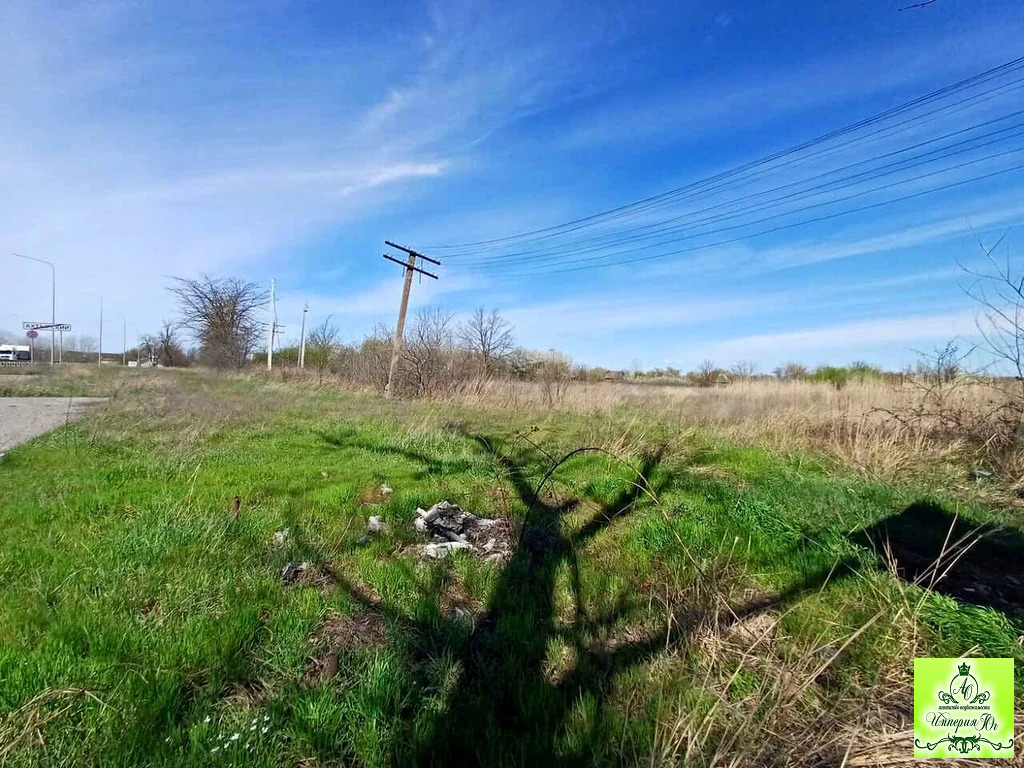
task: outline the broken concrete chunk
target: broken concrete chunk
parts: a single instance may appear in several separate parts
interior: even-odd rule
[[[386,484],[381,484],[380,489],[381,494],[385,495],[385,496],[389,495],[394,491],[391,487]]]
[[[272,537],[272,544],[277,547],[284,546],[288,540],[290,531],[287,527],[274,533]]]
[[[483,519],[462,510],[459,506],[448,501],[441,501],[427,510],[417,508],[413,525],[416,530],[432,539],[432,543],[420,546],[420,554],[425,557],[443,557],[453,551],[463,549],[476,555],[493,554],[496,560],[504,560],[511,554],[511,528],[506,521]],[[457,546],[447,547],[448,543]],[[484,540],[485,530],[488,536]]]
[[[474,548],[468,542],[448,541],[449,542],[430,543],[423,545],[420,551],[421,556],[436,559],[441,559],[446,557],[453,552],[459,550],[468,550]]]
[[[382,520],[379,516],[370,516],[368,519],[367,530],[371,533],[379,533],[385,530],[385,526]]]

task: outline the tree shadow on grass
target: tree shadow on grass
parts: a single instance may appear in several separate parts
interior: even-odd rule
[[[971,604],[993,608],[1011,615],[1024,616],[1024,538],[1019,531],[975,524],[952,514],[935,502],[917,501],[901,511],[851,535],[853,542],[875,551],[883,562],[894,561],[898,575],[904,580]]]
[[[325,443],[335,448],[353,449],[386,457],[391,456],[399,457],[420,464],[423,470],[413,475],[413,479],[421,479],[426,476],[470,472],[480,468],[480,463],[462,459],[452,459],[440,458],[410,448],[380,443],[367,439],[355,430],[320,432],[319,436]]]
[[[422,764],[512,765],[591,762],[600,756],[601,728],[593,727],[571,746],[564,742],[568,721],[581,699],[595,701],[599,720],[615,676],[685,643],[713,609],[687,605],[683,599],[667,607],[664,622],[621,631],[635,602],[627,595],[600,616],[588,616],[583,602],[576,552],[665,491],[669,479],[658,471],[662,459],[657,453],[644,457],[635,482],[610,501],[596,505],[596,511],[579,527],[571,531],[565,520],[567,512],[577,509],[580,501],[539,494],[528,478],[528,470],[540,457],[538,447],[522,450],[516,458],[499,453],[491,440],[475,436],[478,446],[504,468],[513,490],[528,511],[520,531],[519,544],[501,572],[481,619],[469,633],[435,611],[429,621],[406,616],[359,586],[340,578],[340,583],[360,604],[386,613],[413,636],[420,663],[444,655],[457,661],[461,676],[442,709],[416,741],[416,761]],[[737,621],[761,611],[772,610],[825,583],[832,573],[822,573],[784,594],[739,608],[729,620]],[[556,613],[556,583],[560,568],[568,568],[574,600],[574,619],[568,629]],[[553,642],[571,646],[574,664],[554,675],[547,661]],[[437,600],[437,595],[429,596],[421,586],[424,600]]]

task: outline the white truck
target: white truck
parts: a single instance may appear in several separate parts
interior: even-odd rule
[[[0,362],[31,362],[31,350],[29,346],[0,344]]]

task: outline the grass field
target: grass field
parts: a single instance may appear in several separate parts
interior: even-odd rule
[[[1001,579],[1023,556],[1019,510],[962,493],[938,470],[886,483],[825,451],[746,439],[710,421],[673,417],[633,396],[595,408],[496,407],[488,402],[402,402],[296,382],[222,377],[192,372],[103,370],[66,378],[0,377],[0,393],[107,394],[112,400],[87,418],[11,451],[0,463],[0,762],[14,766],[487,764],[888,765],[912,759],[910,675],[914,656],[1010,656],[1016,658],[1018,702],[1024,683],[1024,620],[1017,588]],[[504,565],[464,555],[423,563],[415,553],[414,511],[444,498],[484,517],[507,517],[519,526],[519,545]],[[942,547],[956,518],[951,544],[973,525],[1003,524],[970,550],[946,579],[919,560]],[[305,578],[284,584],[281,569],[297,561],[311,564]],[[387,530],[368,536],[367,516],[381,516]],[[877,550],[886,533],[899,569]]]

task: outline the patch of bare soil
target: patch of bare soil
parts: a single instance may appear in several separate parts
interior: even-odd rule
[[[365,490],[359,495],[358,502],[362,507],[383,505],[389,500],[393,491],[392,488],[385,484],[371,486]]]
[[[470,595],[461,580],[455,580],[442,592],[440,607],[442,616],[448,619],[455,619],[467,621],[474,625],[484,612],[484,606]]]
[[[388,629],[384,616],[376,611],[369,611],[357,616],[341,616],[337,614],[331,614],[315,629],[311,636],[314,652],[307,662],[303,680],[309,686],[334,677],[338,671],[342,652],[349,650],[374,646],[384,642],[388,636]]]
[[[332,592],[336,584],[336,579],[328,568],[313,566],[305,561],[301,563],[287,563],[283,568],[281,574],[282,583],[289,585],[312,586],[320,589],[326,594]]]
[[[262,708],[268,700],[268,693],[263,683],[258,681],[252,681],[234,685],[226,697],[227,701],[235,708],[245,711]]]

